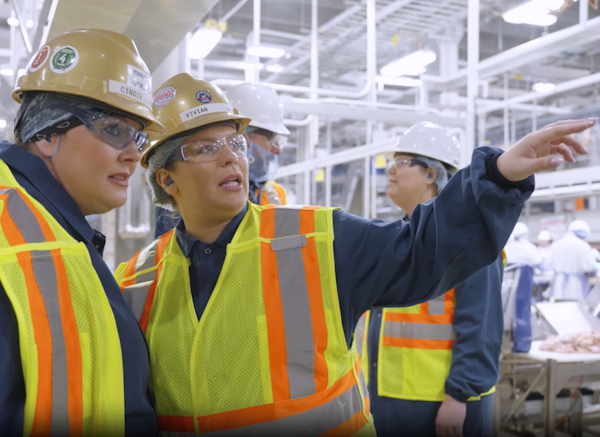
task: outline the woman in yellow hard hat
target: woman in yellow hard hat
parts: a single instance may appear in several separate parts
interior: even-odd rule
[[[156,202],[181,212],[182,220],[176,228],[154,241],[117,270],[116,276],[146,336],[150,352],[151,384],[154,393],[160,430],[165,433],[280,436],[287,435],[374,436],[367,390],[352,339],[358,317],[374,306],[413,305],[438,296],[496,260],[533,187],[532,172],[557,166],[561,159],[547,155],[558,152],[573,160],[568,147],[551,145],[565,142],[584,154],[583,146],[565,135],[587,129],[594,121],[561,122],[527,136],[505,154],[490,148],[476,149],[471,166],[457,173],[435,201],[416,207],[409,223],[370,221],[333,208],[274,206],[258,206],[248,202],[248,164],[242,131],[250,120],[239,115],[219,88],[181,73],[165,82],[154,97],[155,114],[168,131],[143,153],[142,165],[147,166]]]
[[[105,237],[88,225],[85,215],[106,213],[126,202],[128,180],[140,159],[148,137],[146,130],[161,133],[164,129],[152,113],[150,73],[131,39],[121,34],[105,30],[83,29],[68,32],[55,38],[39,49],[18,81],[13,96],[21,105],[15,120],[16,144],[0,142],[0,428],[2,435],[99,436],[153,435],[157,433],[157,423],[148,389],[148,357],[144,338],[116,282],[102,258]]]

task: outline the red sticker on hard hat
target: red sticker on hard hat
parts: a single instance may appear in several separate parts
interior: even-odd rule
[[[196,97],[198,101],[204,104],[209,103],[212,99],[211,94],[206,91],[199,91],[196,93]]]
[[[176,90],[172,87],[165,87],[160,90],[155,94],[154,98],[153,103],[155,107],[163,107],[170,103],[176,95]]]
[[[44,65],[47,60],[49,56],[50,48],[49,46],[42,46],[33,58],[29,69],[32,73],[38,70]]]

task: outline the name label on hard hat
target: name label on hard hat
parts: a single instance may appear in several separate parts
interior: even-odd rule
[[[132,65],[128,65],[128,74],[127,85],[133,88],[137,88],[144,91],[149,95],[153,94],[152,93],[152,81],[151,76],[142,70]]]
[[[109,80],[109,92],[112,93],[118,94],[132,98],[141,102],[150,108],[152,104],[152,99],[150,94],[146,93],[143,89],[137,88],[132,87],[126,84],[113,80]]]
[[[186,122],[201,116],[208,113],[222,112],[231,113],[233,112],[232,108],[229,104],[225,103],[212,103],[198,106],[182,112],[179,114],[182,122]]]

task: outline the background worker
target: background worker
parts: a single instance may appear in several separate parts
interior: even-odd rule
[[[183,73],[169,79],[163,86],[177,90],[177,104],[168,103],[154,112],[169,131],[145,150],[141,165],[148,165],[155,202],[179,210],[183,218],[176,228],[154,241],[115,272],[149,342],[153,386],[160,429],[165,432],[233,432],[239,435],[285,435],[290,434],[373,435],[366,390],[352,339],[359,317],[373,306],[415,305],[436,297],[497,259],[533,187],[532,172],[560,165],[561,159],[547,154],[559,152],[572,162],[571,149],[558,143],[567,143],[583,154],[586,150],[568,134],[593,126],[594,120],[557,123],[527,136],[505,153],[485,147],[475,149],[472,165],[458,172],[434,201],[415,207],[409,223],[370,221],[333,208],[310,207],[260,206],[248,202],[248,164],[243,131],[250,120],[238,114],[218,88]],[[197,90],[208,92],[212,100],[198,110]]]
[[[21,105],[15,120],[15,144],[0,141],[0,373],[0,434],[7,436],[51,435],[112,436],[157,435],[157,424],[148,389],[148,354],[143,335],[108,267],[101,258],[106,238],[90,227],[84,216],[105,213],[124,204],[127,198],[127,182],[141,157],[140,151],[147,143],[148,135],[143,129],[158,132],[164,130],[152,114],[150,73],[131,39],[119,33],[104,30],[84,29],[68,32],[51,40],[34,55],[23,76],[19,77],[13,96]]]
[[[549,263],[549,258],[550,250],[552,243],[552,235],[550,231],[543,229],[538,235],[538,244],[537,249],[541,259],[539,266],[540,270],[543,272],[550,270]]]
[[[508,264],[517,263],[529,266],[534,268],[540,265],[542,261],[541,255],[540,255],[536,246],[529,241],[529,228],[523,222],[517,223],[505,248],[505,250]]]
[[[366,336],[368,357],[363,356],[363,367],[367,366],[372,409],[378,436],[429,437],[463,436],[483,437],[492,435],[493,388],[498,378],[498,363],[502,341],[503,319],[501,296],[502,262],[500,256],[494,263],[484,268],[453,289],[431,301],[411,307],[375,309],[370,312]],[[388,197],[407,214],[405,221],[409,221],[417,206],[435,198],[447,184],[451,175],[458,170],[460,158],[460,145],[448,130],[432,123],[422,122],[416,124],[404,133],[393,152],[388,154]],[[420,336],[410,337],[416,332],[421,332]]]
[[[268,86],[259,84],[243,83],[230,88],[227,92],[227,97],[231,104],[238,109],[240,113],[250,118],[251,122],[244,132],[248,148],[247,157],[249,165],[249,198],[251,202],[260,205],[274,204],[287,205],[287,194],[284,188],[273,180],[279,165],[279,157],[290,133],[283,123],[283,109],[275,90]]]
[[[551,294],[555,299],[584,300],[590,290],[589,276],[596,274],[597,270],[595,253],[587,241],[590,231],[589,224],[581,220],[575,220],[568,226],[568,231],[563,238],[555,242],[551,247],[549,257],[549,266],[555,273],[551,288]]]
[[[230,88],[227,92],[227,97],[232,106],[251,119],[250,124],[243,133],[248,146],[249,178],[249,200],[253,203],[260,205],[274,204],[279,205],[287,205],[287,194],[283,186],[276,183],[273,179],[279,166],[279,157],[290,133],[283,123],[283,110],[276,91],[267,85],[243,83]],[[180,215],[157,206],[155,237],[159,237],[172,229],[180,219]]]

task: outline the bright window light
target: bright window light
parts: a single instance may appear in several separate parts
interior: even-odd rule
[[[19,26],[19,21],[18,19],[13,17],[9,17],[7,20],[7,23],[11,26]]]
[[[557,17],[549,13],[553,10],[559,9],[563,2],[562,0],[534,0],[523,4],[503,14],[503,18],[506,22],[516,24],[527,24],[541,26],[549,26],[557,22]]]
[[[266,70],[270,72],[277,73],[279,73],[283,71],[283,67],[281,65],[277,65],[277,64],[275,65],[270,65],[266,67]]]
[[[414,76],[422,73],[426,71],[425,66],[433,63],[436,59],[436,54],[434,51],[426,49],[421,49],[388,64],[381,69],[381,75],[388,77],[397,77],[405,75],[412,75]]]
[[[222,33],[217,29],[210,29],[203,27],[194,34],[188,43],[187,52],[189,59],[196,59],[205,58],[213,49],[221,39]]]
[[[533,90],[540,93],[544,93],[553,91],[556,87],[556,85],[552,83],[547,83],[539,82],[537,83],[532,86]]]
[[[29,19],[26,23],[26,27],[31,29],[32,28],[34,23],[33,24],[33,20]]]
[[[261,46],[255,47],[257,46],[252,46],[247,48],[247,53],[251,56],[263,57],[270,58],[280,58],[285,54],[285,50],[278,48]]]
[[[7,125],[7,121],[3,119],[0,119],[0,129],[2,129],[6,127]]]
[[[9,68],[3,68],[1,69],[0,70],[0,75],[5,76],[10,76],[14,75],[14,70],[13,70]]]

